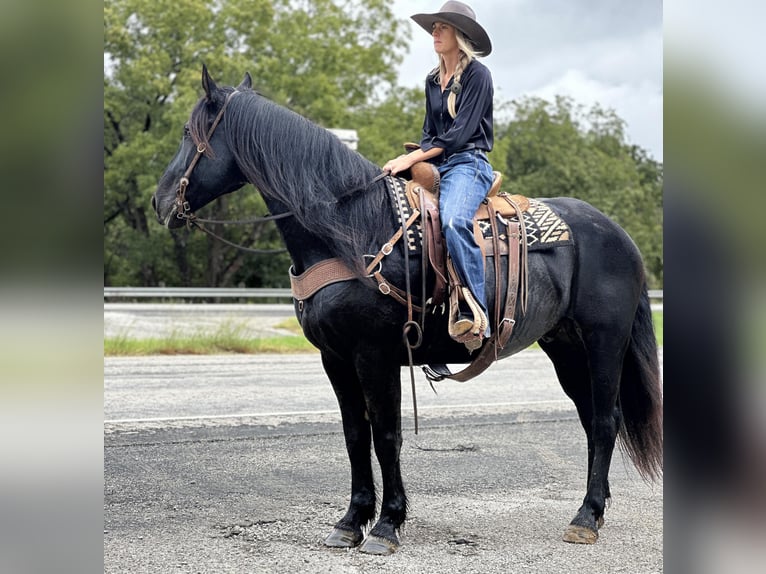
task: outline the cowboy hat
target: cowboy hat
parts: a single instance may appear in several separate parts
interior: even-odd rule
[[[467,5],[456,0],[448,0],[437,13],[429,14],[416,14],[410,17],[431,35],[434,22],[443,22],[451,25],[462,32],[480,55],[487,56],[492,50],[490,38],[482,26],[477,22],[474,11]]]

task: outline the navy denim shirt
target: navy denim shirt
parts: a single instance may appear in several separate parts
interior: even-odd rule
[[[456,99],[456,116],[453,120],[448,111],[447,100],[454,82],[454,77],[450,79],[446,90],[442,93],[440,83],[435,80],[434,74],[429,74],[426,80],[426,112],[420,145],[422,150],[426,151],[434,147],[442,148],[446,151],[432,160],[436,163],[440,163],[454,153],[468,149],[478,149],[491,152],[493,145],[493,97],[494,91],[491,74],[488,68],[475,59],[464,70],[460,81],[461,87]]]

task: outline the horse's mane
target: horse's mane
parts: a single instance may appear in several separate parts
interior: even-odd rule
[[[232,98],[222,119],[229,147],[246,178],[265,196],[276,200],[292,212],[301,226],[320,239],[338,256],[353,268],[361,269],[364,254],[376,251],[388,238],[392,228],[380,217],[386,201],[384,186],[381,182],[369,184],[380,172],[380,168],[343,144],[334,134],[299,115],[250,90],[242,90]],[[190,122],[193,137],[201,139],[217,110],[206,104],[203,98],[194,109]]]

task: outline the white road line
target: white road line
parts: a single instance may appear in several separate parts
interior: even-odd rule
[[[315,415],[326,415],[341,414],[339,410],[298,411],[228,414],[222,415],[204,415],[121,419],[104,420],[104,424],[121,424],[204,420],[213,420],[247,418],[272,417],[279,416],[285,417]],[[482,403],[447,405],[419,406],[419,411],[433,410],[462,409],[496,407],[530,406],[541,405],[568,405],[574,407],[571,401],[563,399],[559,400],[521,401],[514,402]]]

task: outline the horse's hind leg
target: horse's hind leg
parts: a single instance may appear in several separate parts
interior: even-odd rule
[[[617,403],[623,359],[627,345],[628,334],[608,329],[597,329],[583,336],[590,378],[591,402],[589,453],[589,471],[586,495],[578,512],[566,530],[563,539],[568,542],[593,544],[598,539],[598,527],[602,522],[607,499],[610,495],[608,481],[608,474],[620,423],[620,413]],[[587,407],[583,407],[581,417],[587,416]],[[586,418],[582,425],[588,424]]]
[[[537,342],[551,360],[562,388],[567,395],[575,404],[580,422],[586,434],[588,459],[586,479],[586,486],[590,478],[593,466],[594,450],[593,431],[592,427],[593,409],[591,397],[591,385],[587,354],[584,345],[579,337],[573,330],[562,327],[554,334],[550,334]],[[608,500],[611,496],[607,479],[606,490],[606,497]],[[603,525],[603,516],[598,522],[599,527]]]
[[[324,542],[326,546],[346,548],[355,547],[362,541],[363,535],[362,528],[375,517],[375,493],[371,459],[371,427],[367,416],[365,401],[360,384],[353,365],[328,356],[322,355],[325,370],[333,386],[341,411],[345,440],[351,467],[352,484],[350,505],[347,511]]]

